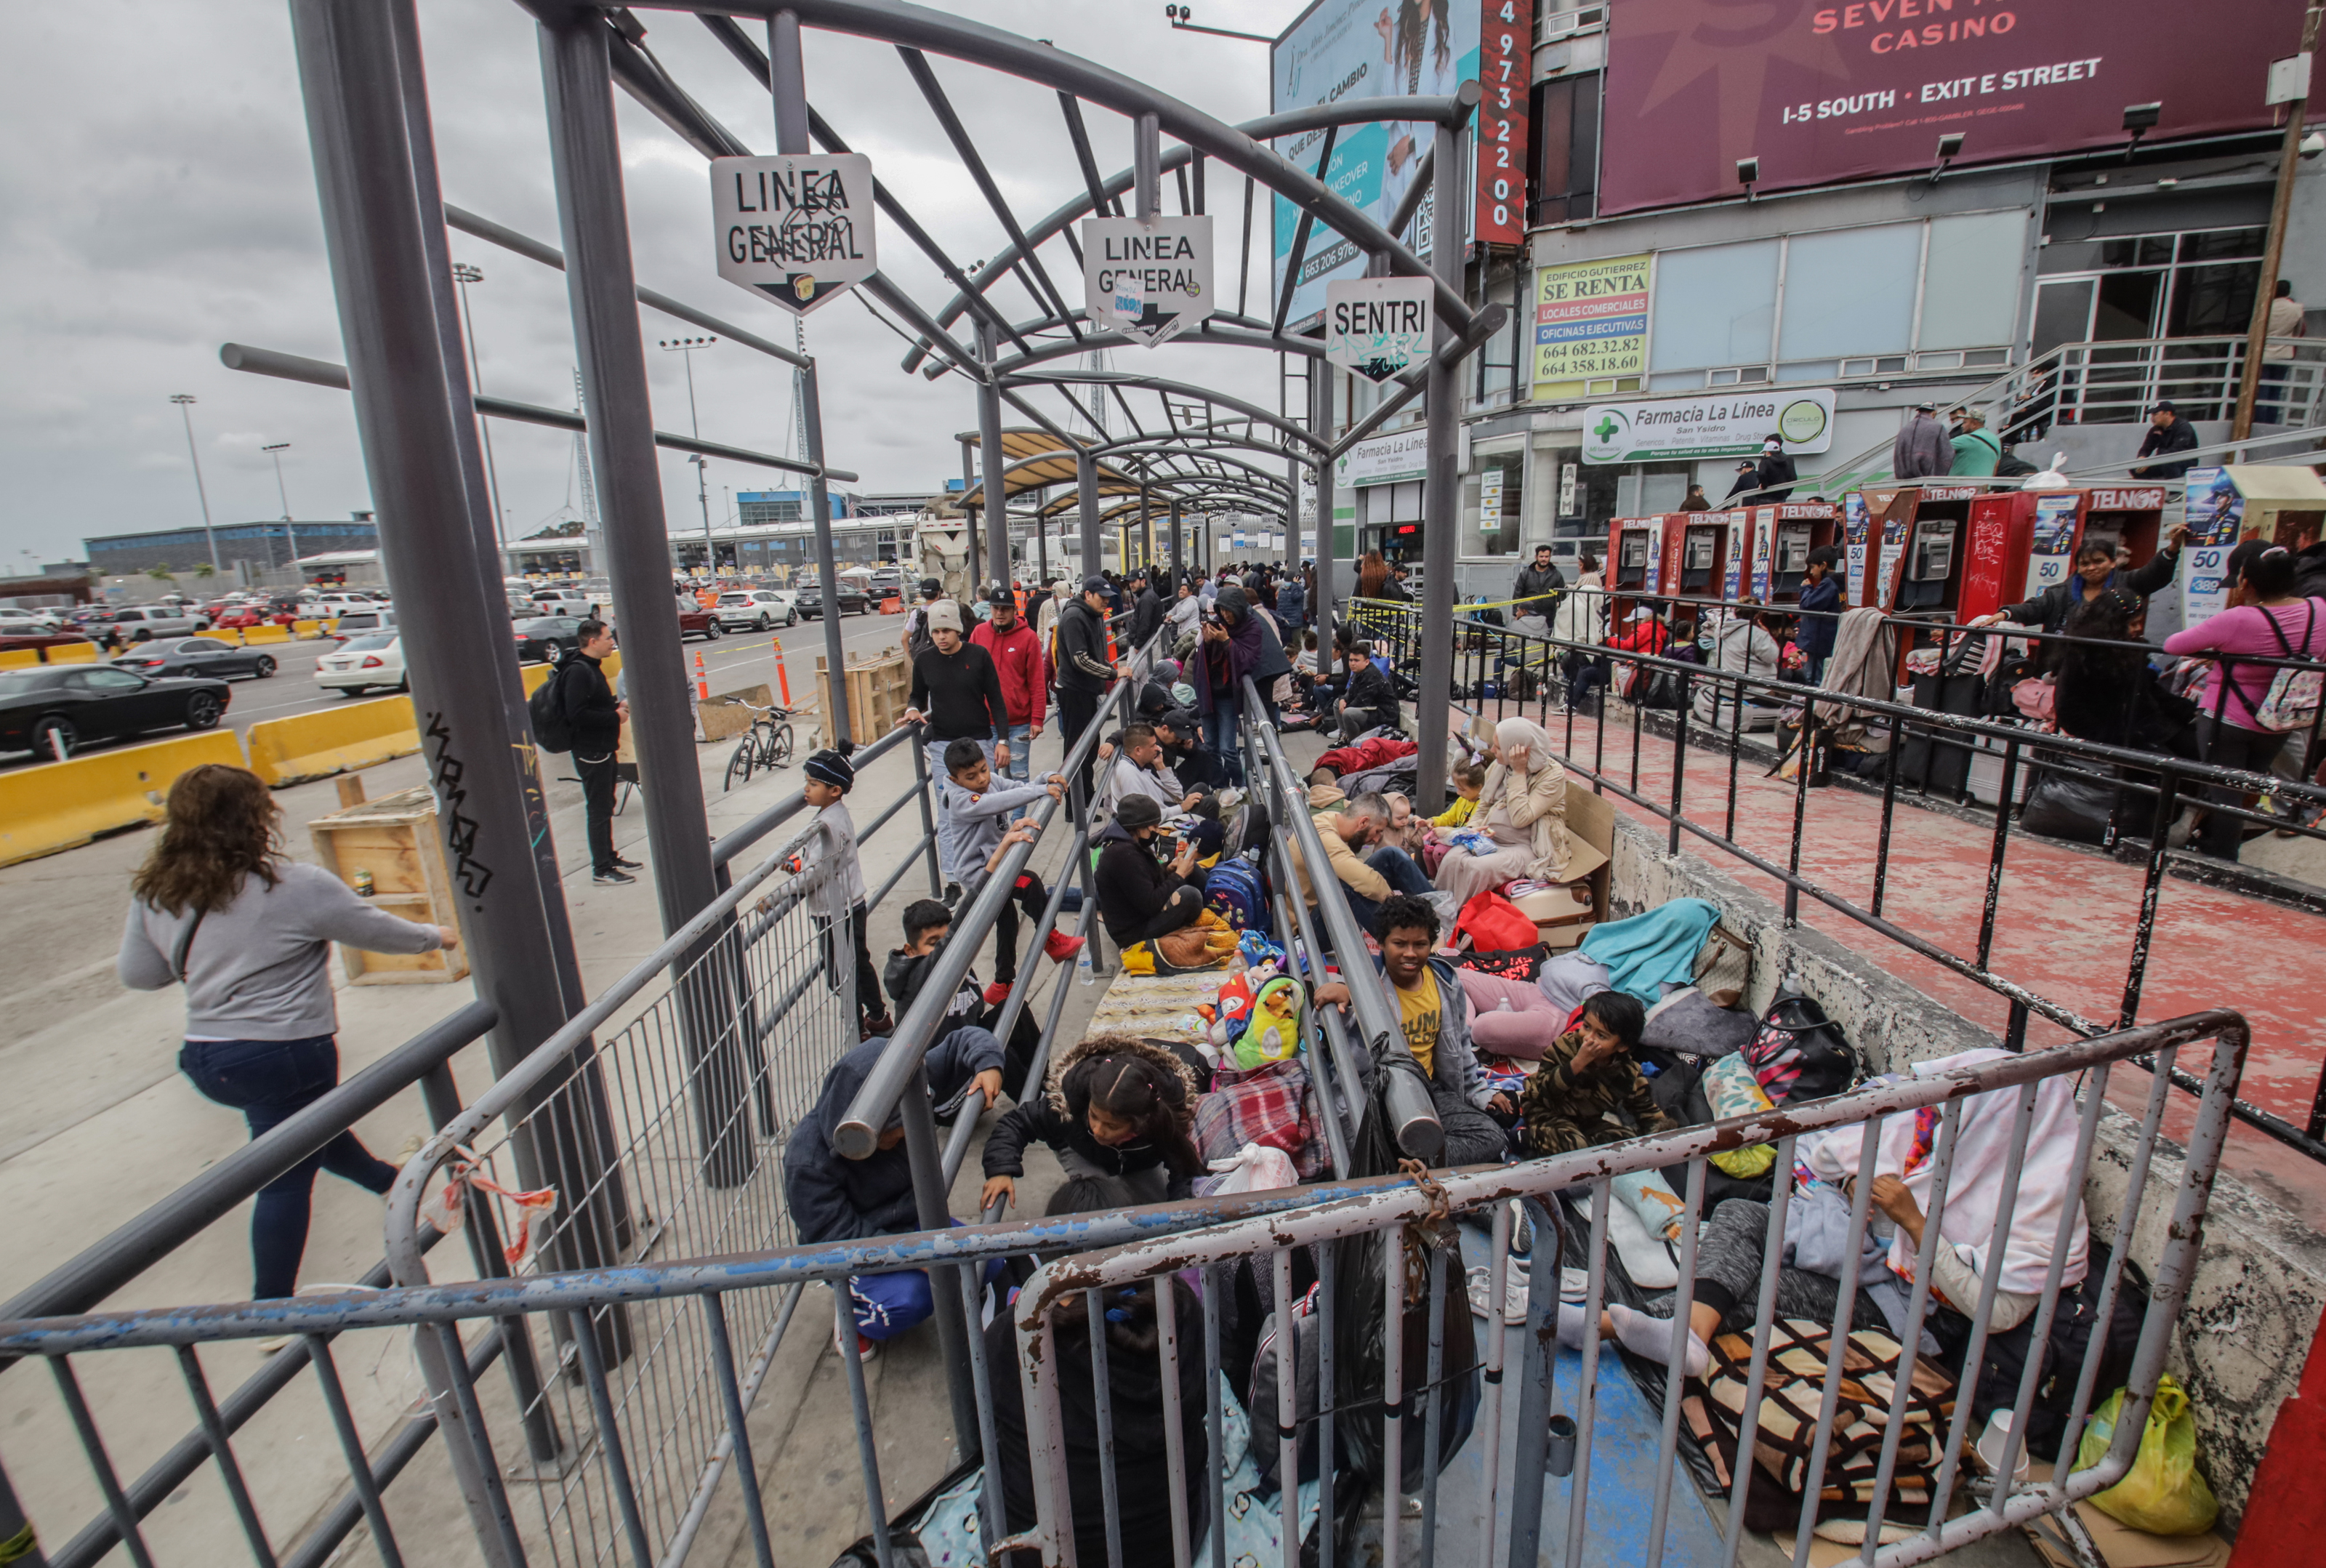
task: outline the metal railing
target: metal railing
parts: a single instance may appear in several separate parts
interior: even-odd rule
[[[2059,346],[1958,403],[1995,410],[1988,422],[2006,445],[2038,438],[2055,425],[2146,422],[2149,407],[2161,399],[2176,403],[2182,418],[2200,421],[2228,420],[2234,414],[2248,341],[2242,335],[2071,342]],[[2270,348],[2293,351],[2293,359],[2265,361],[2265,378],[2256,406],[2256,419],[2291,429],[2314,424],[2326,408],[2320,396],[2326,380],[2326,351],[2306,339],[2272,338]]]
[[[2293,777],[2225,768],[2173,755],[2089,741],[2009,720],[1948,713],[1887,698],[1838,695],[1795,680],[1540,634],[1457,615],[1456,702],[1493,714],[1530,714],[1551,729],[1551,703],[1586,667],[1612,667],[1642,691],[1662,675],[1671,677],[1671,708],[1629,700],[1628,759],[1607,751],[1626,740],[1601,705],[1584,755],[1577,744],[1577,707],[1563,703],[1560,761],[1579,777],[1666,824],[1668,853],[1678,854],[1684,833],[1782,883],[1786,922],[1796,924],[1804,896],[2005,999],[2010,1011],[2004,1038],[2018,1045],[2033,1015],[2087,1037],[2136,1023],[2174,825],[2183,805],[2308,838],[2326,837],[2326,824],[2303,819],[2326,807],[2326,789],[2309,780],[2326,753],[2325,713],[2288,742],[2304,752]],[[2090,911],[2096,925],[2131,931],[2119,1009],[2112,1022],[2091,1019],[1992,966],[2004,873],[2022,803],[2022,774],[2074,781],[2109,792],[2102,849],[2145,847],[2143,884],[2135,909]],[[1991,762],[1991,835],[1982,908],[1971,952],[1959,953],[1886,918],[1897,806],[1925,798],[1950,755],[1968,770]],[[1813,785],[1846,775],[1823,771],[1835,729],[1853,725],[1884,763],[1854,782],[1881,794],[1864,899],[1803,873],[1801,863]],[[1791,844],[1782,863],[1745,846],[1736,835],[1748,715],[1792,731],[1781,750],[1811,760],[1792,770]],[[1897,667],[1917,640],[1976,670],[1966,639],[2054,646],[2092,642],[2014,625],[1974,628],[1938,618],[1884,615],[1874,658]],[[2241,1099],[2234,1119],[2314,1160],[2326,1162],[2326,1069],[2303,1125]],[[1359,621],[1401,667],[1412,662],[1419,616],[1410,606],[1366,601]],[[1689,815],[1688,756],[1693,749],[1726,757],[1717,823]],[[1642,790],[1642,741],[1651,733],[1669,745],[1670,784],[1660,798]],[[2214,719],[2219,720],[2235,667],[2315,668],[2309,661],[2225,655]],[[1656,602],[1705,617],[1772,608],[1743,602],[1663,597]],[[2300,808],[2297,816],[2266,815],[2241,803],[2264,794]],[[2149,644],[2122,644],[2125,652],[2153,656]]]
[[[1847,1358],[1877,1348],[1850,1332],[1869,1325],[1906,1347],[1894,1378],[1869,1377],[1853,1395],[1881,1435],[1870,1507],[1859,1562],[1885,1568],[1927,1560],[2099,1492],[2126,1472],[2201,1250],[2210,1194],[2248,1038],[2237,1013],[2215,1012],[2016,1055],[1996,1052],[1778,1111],[1521,1163],[1385,1185],[1299,1209],[1046,1263],[1025,1285],[1013,1310],[1038,1522],[1009,1544],[1035,1546],[1048,1568],[1081,1568],[1076,1517],[1103,1513],[1110,1564],[1118,1564],[1125,1489],[1162,1489],[1177,1567],[1227,1564],[1223,1407],[1272,1360],[1276,1408],[1248,1412],[1254,1451],[1273,1425],[1283,1568],[1298,1568],[1308,1535],[1322,1563],[1346,1561],[1355,1544],[1335,1540],[1336,1487],[1378,1494],[1379,1562],[1395,1568],[1408,1548],[1404,1446],[1421,1443],[1418,1561],[1456,1549],[1446,1526],[1455,1519],[1485,1562],[1531,1568],[1539,1559],[1547,1471],[1569,1478],[1563,1562],[1586,1562],[1592,1503],[1601,1383],[1610,1369],[1598,1329],[1603,1305],[1642,1300],[1608,1258],[1614,1179],[1685,1163],[1668,1367],[1636,1358],[1634,1376],[1661,1414],[1642,1563],[1666,1561],[1687,1381],[1679,1330],[1697,1303],[1698,1230],[1710,1156],[1772,1143],[1777,1181],[1767,1205],[1744,1200],[1736,1222],[1761,1229],[1755,1298],[1740,1298],[1716,1327],[1749,1339],[1720,1562],[1736,1563],[1751,1492],[1772,1485],[1800,1495],[1794,1563],[1805,1563],[1836,1444]],[[2077,1372],[2057,1451],[2053,1479],[2027,1484],[2013,1479],[2044,1363],[2032,1353],[2005,1399],[2014,1433],[1990,1465],[1967,1447],[1977,1426],[1977,1379],[1917,1412],[1905,1365],[1942,1309],[1968,1320],[1959,1367],[1983,1368],[2002,1271],[1988,1272],[1973,1311],[1937,1299],[1931,1281],[1938,1246],[1978,1246],[1999,1261],[2013,1227],[2038,1106],[2050,1090],[2045,1162],[2027,1174],[2059,1208],[2042,1257],[2031,1343],[2044,1343],[2067,1287],[2080,1287],[2103,1327],[2140,1289],[2127,1272],[2142,1233],[2166,1237],[2161,1253],[2137,1257],[2152,1279],[2112,1440],[2096,1464],[2078,1457],[2110,1335],[2096,1330]],[[2167,1230],[2141,1227],[2168,1078],[2155,1076],[2128,1161],[2107,1267],[2070,1281],[2111,1068],[2148,1058],[2168,1066],[2186,1046],[2215,1041]],[[1157,1364],[1163,1390],[1180,1389],[1182,1270],[1199,1274],[1206,1462],[1190,1463],[1181,1409],[1165,1395],[1165,1473],[1125,1473],[1101,1417],[1100,1488],[1079,1482],[1061,1400],[1069,1379],[1090,1378],[1103,1414],[1114,1364]],[[1814,1395],[1813,1441],[1799,1482],[1782,1481],[1756,1461],[1776,1383],[1791,1382],[1793,1411],[1811,1402],[1806,1372],[1771,1365],[1781,1294],[1799,1303],[1809,1282],[1783,1261],[1791,1202],[1847,1202],[1839,1275],[1821,1276],[1835,1302]],[[1882,1133],[1914,1131],[1909,1170],[1929,1169],[1919,1245],[1893,1244],[1910,1296],[1900,1322],[1865,1323],[1857,1286],[1875,1176],[1903,1173]],[[1248,1265],[1272,1297],[1276,1330],[1250,1369],[1223,1364],[1220,1313],[1230,1265]],[[1487,1222],[1486,1328],[1475,1359],[1454,1354],[1449,1320],[1463,1305],[1461,1221]],[[1152,1351],[1093,1350],[1109,1302],[1150,1289],[1158,1329]],[[1523,1325],[1503,1325],[1515,1199],[1534,1219]],[[1977,1150],[1963,1182],[1996,1205],[1992,1227],[1948,1222],[1958,1150]],[[1312,1439],[1319,1492],[1314,1530],[1280,1528]],[[1796,1159],[1815,1169],[1820,1142],[1844,1129],[1861,1130],[1855,1157],[1796,1189]],[[1294,1272],[1317,1279],[1314,1339],[1296,1332]],[[1561,1325],[1561,1264],[1588,1271],[1576,1323]],[[1427,1314],[1426,1358],[1409,1367],[1406,1313]],[[1560,1339],[1580,1339],[1577,1386],[1562,1398]],[[1324,1357],[1308,1397],[1297,1363],[1304,1339]],[[1929,1498],[1910,1505],[1893,1490],[1910,1461]],[[1462,1448],[1478,1451],[1482,1481],[1449,1468]],[[1376,1459],[1344,1440],[1377,1421]],[[1958,1516],[1950,1505],[1966,1484],[1977,1505]],[[1883,1546],[1885,1518],[1914,1533]],[[1919,1419],[1915,1452],[1902,1454],[1908,1426]],[[1378,1290],[1378,1320],[1361,1298]]]

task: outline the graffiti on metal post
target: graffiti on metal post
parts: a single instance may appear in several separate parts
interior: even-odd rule
[[[430,713],[425,734],[433,746],[430,758],[435,795],[443,818],[446,845],[453,858],[451,873],[467,897],[480,901],[493,876],[491,869],[475,856],[478,823],[461,809],[465,800],[464,765],[451,751],[451,733],[441,713]]]

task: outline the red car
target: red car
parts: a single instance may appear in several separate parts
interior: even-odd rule
[[[298,617],[292,611],[266,611],[253,606],[244,605],[228,610],[212,620],[212,630],[237,630],[268,624],[291,625]]]

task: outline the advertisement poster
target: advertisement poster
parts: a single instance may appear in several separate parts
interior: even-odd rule
[[[1772,585],[1773,558],[1773,531],[1776,509],[1773,506],[1753,509],[1753,600],[1764,605],[1770,602]]]
[[[1500,532],[1503,508],[1505,469],[1498,465],[1486,468],[1481,475],[1479,527],[1481,533],[1489,535]]]
[[[2111,0],[2106,6],[2001,0],[1785,0],[1747,8],[1723,0],[1629,0],[1609,8],[1600,216],[1741,194],[1737,162],[1757,159],[1759,193],[1931,168],[1940,135],[1962,134],[1956,166],[2126,145],[2126,106],[2161,104],[2151,141],[2271,126],[2274,114],[2264,103],[2264,63],[2297,49],[2303,20],[2303,0],[2247,0],[2202,11],[2201,38],[2190,31],[2198,15],[2179,0]]]
[[[1863,492],[1853,490],[1845,495],[1843,528],[1847,559],[1845,584],[1856,584],[1863,581],[1871,527],[1865,499]]]
[[[1734,602],[1741,597],[1743,567],[1749,514],[1746,510],[1739,509],[1714,515],[1727,525],[1727,546],[1721,595],[1726,601]]]
[[[2078,498],[2072,491],[2038,496],[2025,587],[2025,597],[2033,598],[2066,578],[2074,541]]]
[[[1536,398],[1549,400],[1581,397],[1586,378],[1644,376],[1652,257],[1642,255],[1543,267],[1536,275],[1533,379]]]
[[[1339,459],[1335,466],[1336,485],[1345,489],[1422,479],[1427,471],[1427,426],[1419,426],[1358,443]]]
[[[1584,412],[1582,456],[1586,463],[1608,463],[1757,455],[1767,435],[1778,434],[1788,453],[1818,453],[1831,449],[1836,393],[1832,388],[1783,388],[1720,393],[1692,397],[1587,406]]]
[[[1878,575],[1873,588],[1873,595],[1876,607],[1886,610],[1893,607],[1895,576],[1899,562],[1903,555],[1908,532],[1908,523],[1905,518],[1890,518],[1884,520],[1881,547],[1877,565]]]
[[[2191,468],[2185,475],[2185,516],[2191,531],[2182,554],[2180,574],[2183,628],[2196,625],[2226,609],[2228,585],[2225,580],[2227,559],[2242,529],[2242,498],[2224,469],[2216,467]]]
[[[1483,0],[1317,0],[1274,43],[1270,56],[1271,113],[1281,113],[1349,98],[1451,96],[1462,81],[1478,77]],[[1340,127],[1323,179],[1333,191],[1385,228],[1414,179],[1435,130],[1428,123],[1389,122]],[[1323,310],[1327,278],[1363,275],[1366,258],[1343,237],[1312,225],[1287,321],[1301,323]],[[1289,199],[1279,194],[1272,199],[1272,294],[1279,298],[1301,211]],[[1298,166],[1315,174],[1326,135],[1322,130],[1276,139],[1273,150]],[[1426,198],[1415,230],[1429,227]],[[1525,94],[1514,95],[1523,125]]]
[[[1483,98],[1476,115],[1476,186],[1471,235],[1480,244],[1516,246],[1526,241],[1530,124],[1529,95],[1533,69],[1534,0],[1491,0],[1482,6],[1480,73]]]

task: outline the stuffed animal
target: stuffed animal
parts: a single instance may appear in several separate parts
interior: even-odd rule
[[[1239,1069],[1251,1071],[1270,1062],[1289,1059],[1299,1051],[1305,990],[1298,982],[1288,976],[1274,976],[1261,984],[1247,1025],[1234,1041],[1235,1062]]]

